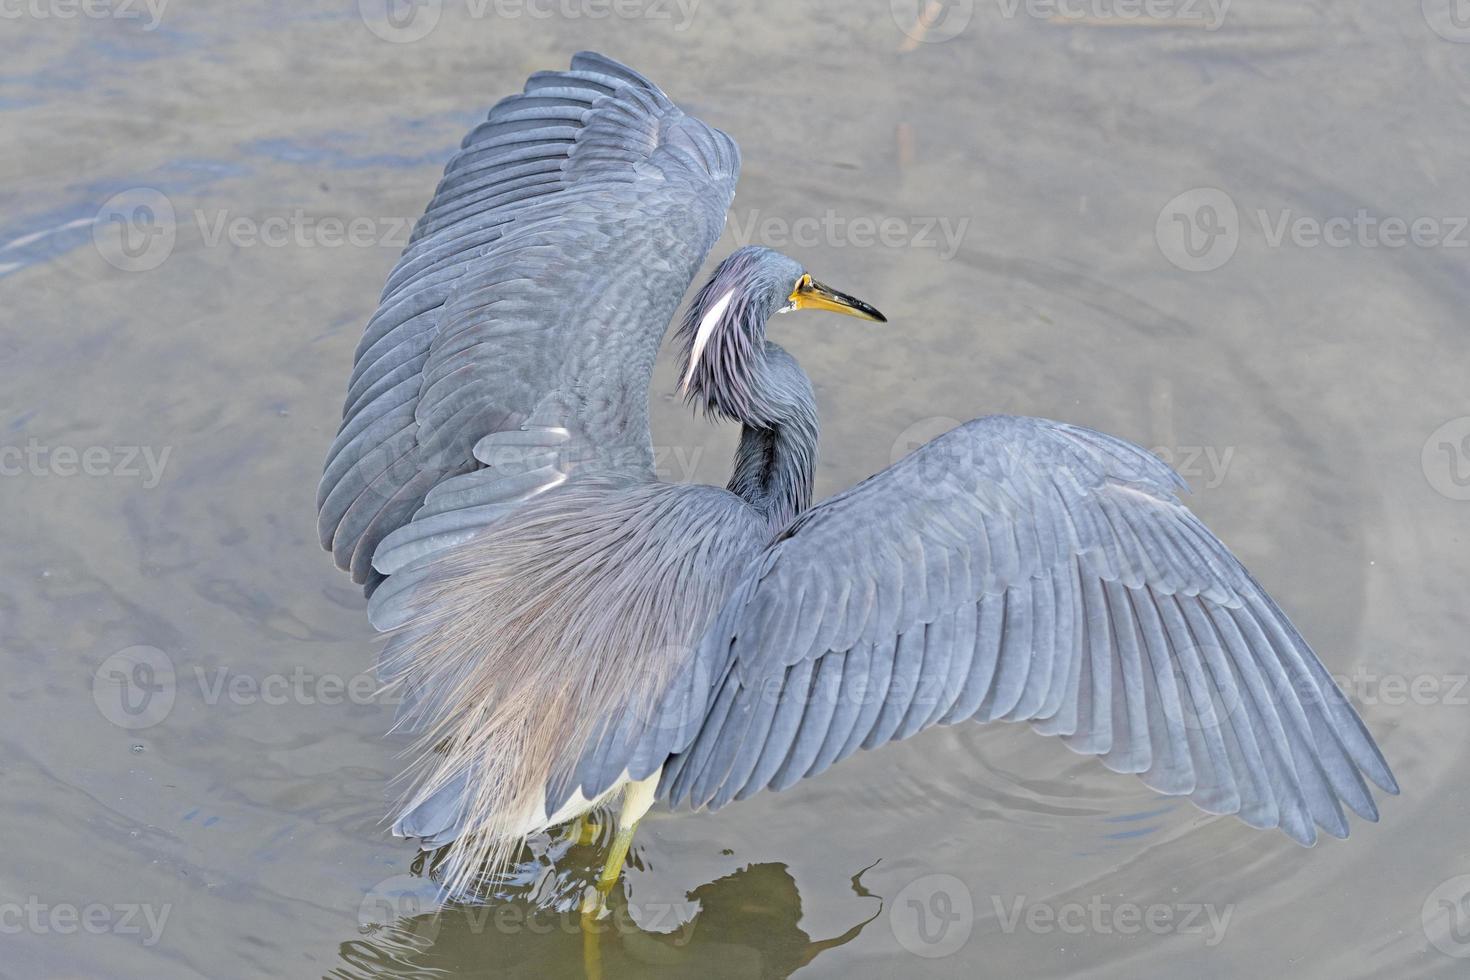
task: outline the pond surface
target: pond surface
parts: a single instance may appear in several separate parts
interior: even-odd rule
[[[1467,968],[1470,748],[1466,584],[1470,579],[1470,231],[1470,26],[1445,3],[1156,2],[1143,18],[1125,4],[973,0],[916,30],[913,2],[426,2],[389,22],[372,2],[28,1],[5,6],[0,29],[0,515],[0,661],[6,674],[0,740],[0,976],[560,977],[583,974],[584,939],[539,881],[494,909],[433,909],[412,845],[385,833],[385,795],[405,745],[386,736],[393,708],[372,695],[377,645],[360,596],[317,546],[313,497],[360,330],[448,154],[489,105],[585,46],[625,59],[742,145],[744,177],[718,256],[751,240],[779,247],[889,314],[884,330],[816,316],[781,321],[772,333],[813,375],[824,420],[819,494],[849,486],[958,420],[999,411],[1097,426],[1158,450],[1194,484],[1193,504],[1278,598],[1357,701],[1404,788],[1378,822],[1310,849],[1164,798],[1019,726],[950,726],[848,761],[818,779],[706,815],[653,813],[598,951],[606,977],[1462,976]],[[735,436],[682,407],[666,351],[651,396],[666,478],[723,484]],[[596,854],[554,843],[539,861],[589,865]],[[120,683],[151,694],[124,704]]]

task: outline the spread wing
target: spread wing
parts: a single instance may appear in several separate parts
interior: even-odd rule
[[[987,416],[947,433],[882,473],[807,512],[751,567],[703,641],[694,678],[675,690],[689,719],[682,750],[667,766],[661,789],[672,801],[715,806],[810,776],[857,750],[965,719],[1023,721],[1165,794],[1186,795],[1206,812],[1235,814],[1254,827],[1278,827],[1305,845],[1316,840],[1315,824],[1340,837],[1348,832],[1341,802],[1371,821],[1378,812],[1363,775],[1391,794],[1398,791],[1392,773],[1356,713],[1284,614],[1224,546],[1174,496],[1183,485],[1168,467],[1136,446],[1090,430],[1037,419]],[[691,699],[690,684],[709,694]]]
[[[505,99],[464,139],[392,273],[358,347],[340,430],[329,452],[318,494],[321,543],[371,594],[386,574],[425,567],[443,550],[465,540],[533,495],[583,474],[651,479],[654,472],[646,398],[659,342],[684,292],[722,229],[738,175],[739,153],[731,138],[683,113],[648,79],[601,55],[581,53],[568,71],[533,74],[522,93]],[[394,618],[393,598],[413,583],[407,572],[373,597],[374,623]]]

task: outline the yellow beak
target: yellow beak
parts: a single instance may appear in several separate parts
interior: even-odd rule
[[[814,280],[809,273],[803,275],[788,299],[794,309],[813,309],[833,311],[871,321],[883,323],[888,320],[880,311],[866,302],[828,287]]]

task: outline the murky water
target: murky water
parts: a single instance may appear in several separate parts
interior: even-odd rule
[[[1466,649],[1470,468],[1467,306],[1470,26],[1445,3],[1158,2],[1142,20],[1124,3],[957,2],[920,42],[905,34],[917,3],[430,2],[392,23],[355,4],[28,0],[0,6],[0,448],[0,638],[6,682],[0,737],[0,976],[580,976],[585,942],[555,892],[597,855],[560,843],[527,863],[521,892],[492,909],[433,909],[410,843],[389,838],[379,820],[403,743],[384,738],[393,710],[371,697],[376,644],[361,600],[315,542],[313,496],[358,334],[448,152],[488,105],[584,46],[630,61],[742,144],[745,174],[720,254],[749,240],[784,247],[822,278],[878,303],[893,322],[879,331],[814,315],[781,321],[774,334],[813,374],[824,417],[821,493],[848,486],[955,420],[1000,410],[1062,418],[1120,434],[1165,452],[1196,487],[1195,506],[1269,586],[1355,696],[1405,789],[1374,824],[1310,850],[1163,798],[1020,727],[955,726],[849,760],[821,778],[708,815],[652,815],[598,951],[606,977],[946,976],[1462,976],[1468,966],[1470,695]],[[734,430],[710,428],[676,403],[667,357],[652,394],[666,478],[723,483]],[[533,882],[538,861],[563,873]]]

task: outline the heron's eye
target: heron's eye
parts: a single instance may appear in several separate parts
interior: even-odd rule
[[[797,297],[801,290],[809,284],[810,278],[809,274],[803,273],[796,281],[788,296],[788,302],[777,310],[778,314],[793,311],[798,309]]]

